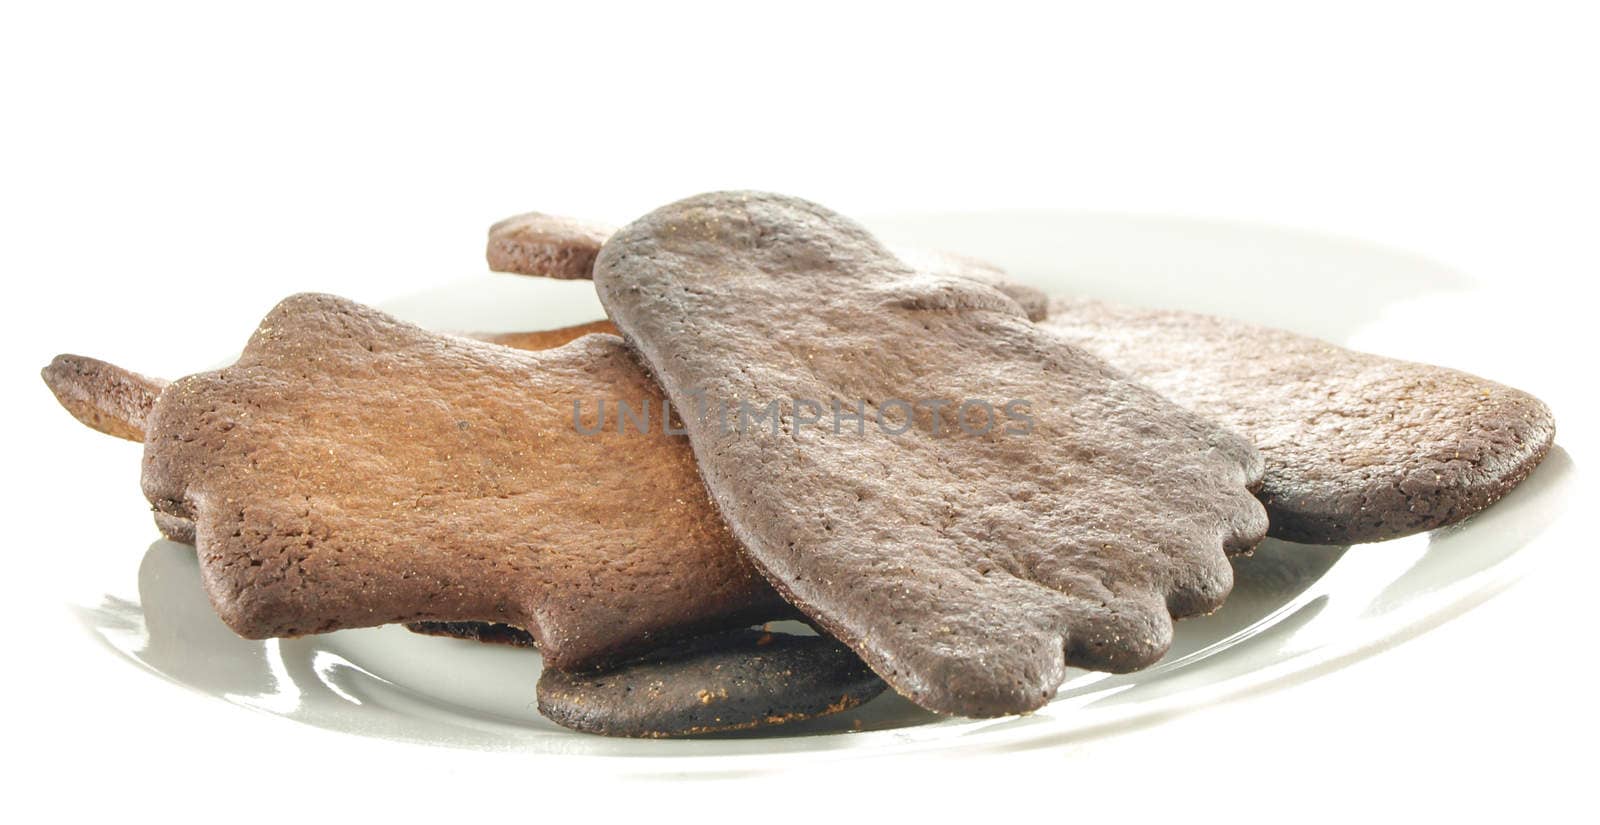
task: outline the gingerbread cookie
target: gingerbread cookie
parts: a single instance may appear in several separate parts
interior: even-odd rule
[[[740,629],[682,642],[629,663],[596,674],[545,670],[537,685],[539,712],[564,727],[609,736],[662,738],[741,730],[784,724],[848,710],[881,693],[885,686],[847,647],[825,636],[805,636],[746,629]]]
[[[48,386],[66,408],[86,424],[102,432],[135,441],[144,441],[145,420],[169,382],[143,376],[95,359],[71,355],[58,356],[42,373]],[[532,646],[535,640],[527,631],[502,623],[470,621],[407,622],[407,627],[417,632],[519,646]],[[728,613],[737,620],[789,616],[794,612],[757,580],[751,580],[753,601],[745,607],[731,610],[714,588],[708,601],[700,602],[700,594],[691,595],[683,610],[695,617],[707,610],[714,614]],[[602,321],[558,329],[537,332],[485,334],[477,338],[521,349],[538,350],[555,348],[593,331],[613,330],[609,322]],[[196,541],[194,522],[184,514],[158,511],[154,514],[159,531],[170,540],[192,544]],[[689,477],[694,486],[688,500],[709,511],[710,504],[698,488],[698,478]],[[718,551],[730,556],[735,551],[723,541]],[[686,452],[688,446],[676,438],[677,451]],[[705,518],[713,520],[719,518],[712,513]]]
[[[1253,440],[1265,459],[1265,476],[1259,495],[1268,509],[1272,536],[1299,542],[1341,544],[1385,540],[1454,523],[1491,505],[1527,476],[1549,451],[1555,431],[1552,413],[1541,401],[1523,392],[1464,372],[1358,352],[1294,333],[1196,313],[1142,309],[1083,299],[1057,299],[1044,326],[1071,342],[1101,356],[1173,400]]]
[[[914,272],[859,226],[815,204],[776,195],[731,191],[698,196],[657,210],[611,236],[598,256],[593,277],[603,305],[679,409],[697,409],[685,422],[706,487],[747,553],[792,603],[850,647],[896,690],[929,710],[972,716],[1026,712],[1047,703],[1071,666],[1126,672],[1155,662],[1171,644],[1172,618],[1208,612],[1221,604],[1233,582],[1227,554],[1252,548],[1266,532],[1265,512],[1250,490],[1261,481],[1261,458],[1248,442],[1124,377],[1104,362],[1028,321],[1015,302],[968,280]]]
[[[277,306],[232,367],[179,379],[160,393],[147,419],[144,490],[162,519],[191,523],[208,593],[225,623],[246,637],[289,636],[402,621],[485,621],[528,628],[554,668],[601,662],[654,646],[664,639],[789,614],[788,608],[751,569],[704,496],[683,438],[660,433],[579,432],[573,406],[603,398],[642,401],[656,397],[654,385],[615,336],[589,336],[553,351],[523,352],[419,329],[331,295],[299,295]]]

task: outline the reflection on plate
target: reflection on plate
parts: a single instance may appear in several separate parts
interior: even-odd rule
[[[176,683],[232,703],[317,726],[369,736],[461,747],[566,754],[774,755],[799,751],[1041,745],[1114,730],[1265,686],[1286,684],[1412,636],[1487,598],[1514,578],[1539,532],[1559,515],[1575,472],[1570,457],[1558,446],[1527,482],[1491,510],[1455,527],[1392,542],[1351,547],[1315,547],[1268,540],[1250,557],[1235,559],[1235,591],[1221,611],[1179,623],[1171,652],[1153,668],[1124,676],[1074,671],[1052,704],[1030,716],[986,721],[934,717],[890,693],[846,714],[748,734],[675,741],[611,740],[569,732],[539,717],[533,700],[540,659],[531,651],[412,634],[398,627],[354,630],[301,639],[254,641],[239,639],[218,620],[203,595],[192,548],[161,540],[149,546],[138,569],[136,596],[126,580],[78,611],[87,625],[116,651]],[[1001,262],[1018,278],[1050,289],[1231,314],[1345,341],[1381,327],[1386,312],[1403,303],[1409,313],[1434,296],[1472,291],[1471,282],[1430,262],[1356,243],[1255,227],[1178,220],[1015,212],[1006,216],[946,216],[883,222],[882,230],[895,240],[938,245]],[[600,317],[588,285],[499,276],[470,279],[384,307],[434,329],[487,330],[557,326]]]

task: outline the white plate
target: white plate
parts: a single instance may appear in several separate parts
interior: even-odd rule
[[[1034,748],[1110,732],[1262,687],[1288,685],[1419,633],[1486,599],[1517,576],[1563,509],[1574,480],[1572,461],[1559,446],[1525,484],[1489,511],[1457,527],[1392,542],[1351,547],[1313,547],[1270,541],[1238,564],[1236,589],[1222,611],[1179,623],[1172,651],[1154,668],[1120,677],[1076,671],[1051,705],[1031,716],[996,720],[937,719],[891,694],[846,715],[757,734],[682,741],[613,740],[571,733],[542,719],[533,708],[539,658],[531,652],[414,635],[395,627],[340,632],[312,638],[255,642],[238,639],[215,618],[201,592],[192,549],[164,541],[146,545],[154,529],[129,530],[123,546],[91,554],[83,574],[100,583],[76,610],[88,628],[128,661],[225,703],[352,735],[463,748],[572,756],[672,755],[676,772],[719,765],[736,756],[742,766],[777,765],[805,754],[943,749]],[[1451,322],[1503,300],[1457,272],[1406,254],[1352,241],[1261,227],[1187,220],[1065,213],[1026,212],[909,217],[873,223],[888,238],[975,255],[1003,264],[1019,279],[1049,289],[1154,305],[1197,309],[1278,325],[1383,353],[1447,363],[1539,392],[1553,379],[1533,360]],[[564,325],[602,317],[589,284],[479,275],[384,306],[422,325],[449,330],[511,330]]]

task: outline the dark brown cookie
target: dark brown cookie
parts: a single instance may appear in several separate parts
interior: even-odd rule
[[[804,636],[742,629],[679,643],[640,660],[602,672],[576,673],[545,669],[537,685],[539,711],[557,723],[576,730],[610,736],[662,738],[751,729],[818,717],[849,709],[880,694],[886,685],[845,646],[825,636]]]
[[[574,402],[655,399],[657,390],[617,337],[596,335],[545,352],[524,352],[423,330],[331,295],[300,295],[284,301],[266,318],[235,366],[178,380],[161,393],[148,420],[143,489],[160,515],[192,522],[207,591],[224,622],[245,637],[287,636],[404,621],[485,621],[528,628],[553,668],[603,662],[686,634],[784,615],[790,610],[752,570],[705,497],[682,436],[609,430],[586,436],[574,428]]]
[[[67,354],[56,357],[40,374],[61,405],[82,423],[100,432],[133,441],[143,441],[145,421],[158,396],[167,382],[137,374],[96,359]]]
[[[600,224],[533,212],[504,219],[490,228],[486,257],[492,271],[566,279],[589,278],[596,254],[613,230]],[[1032,321],[1042,320],[1048,310],[1049,296],[1036,288],[1010,281],[1003,270],[989,263],[961,255],[901,246],[895,252],[909,267],[932,274],[968,278],[992,286],[1019,303]]]
[[[968,280],[914,273],[859,226],[812,203],[775,195],[736,192],[703,195],[659,209],[613,235],[597,259],[594,282],[609,315],[652,368],[675,407],[779,404],[778,414],[725,427],[717,414],[687,416],[690,440],[712,497],[753,560],[799,609],[858,653],[895,689],[929,710],[975,716],[1025,712],[1048,702],[1071,665],[1117,671],[1137,669],[1158,660],[1171,642],[1171,617],[1208,612],[1221,604],[1233,581],[1226,554],[1252,548],[1266,531],[1265,511],[1249,491],[1261,479],[1261,459],[1248,442],[1126,378],[1095,357],[1026,320],[1016,303]],[[864,431],[805,420],[792,398],[866,412]],[[957,428],[950,413],[970,401],[991,405],[970,434]],[[907,423],[901,403],[924,401]],[[947,404],[942,433],[936,404]]]
[[[482,622],[449,622],[427,621],[406,623],[406,628],[416,633],[520,647],[531,647],[536,645],[533,636],[526,631],[506,624]]]
[[[1088,300],[1056,299],[1045,327],[1101,356],[1173,400],[1254,440],[1267,464],[1260,495],[1269,512],[1271,535],[1292,541],[1342,544],[1389,539],[1454,523],[1492,504],[1528,475],[1549,451],[1556,430],[1551,412],[1541,401],[1525,393],[1463,372],[1357,352],[1293,333],[1195,313],[1135,308]]]

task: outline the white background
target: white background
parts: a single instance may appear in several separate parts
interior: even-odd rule
[[[604,775],[527,776],[523,786],[473,781],[493,755],[345,743],[332,733],[252,719],[222,703],[202,703],[153,678],[101,692],[95,679],[125,665],[90,645],[63,649],[29,626],[59,621],[72,576],[72,518],[94,519],[95,501],[59,506],[82,483],[57,446],[84,433],[55,406],[35,375],[56,351],[97,353],[158,376],[196,371],[237,347],[276,299],[307,288],[374,302],[481,269],[486,224],[529,208],[619,221],[694,191],[735,187],[789,191],[851,213],[1045,206],[1242,218],[1358,236],[1424,254],[1520,292],[1505,312],[1560,318],[1529,351],[1573,362],[1573,399],[1589,397],[1594,349],[1585,323],[1598,254],[1600,28],[1585,5],[1340,3],[1313,10],[1281,4],[1109,4],[1053,10],[997,2],[881,8],[814,2],[777,7],[455,5],[427,12],[396,5],[7,5],[0,26],[0,273],[5,285],[6,500],[15,538],[3,587],[14,638],[4,657],[10,792],[0,804],[233,819],[347,807],[374,816],[393,806],[417,815],[545,817],[565,798],[591,813],[680,801],[693,816],[845,815],[863,804],[1028,805],[1047,818],[1107,812],[1296,820],[1372,805],[1524,816],[1553,805],[1580,812],[1591,782],[1593,632],[1583,583],[1595,581],[1592,548],[1579,548],[1482,608],[1398,649],[1294,688],[1186,716],[1119,737],[1068,745],[1044,776],[989,760],[854,763],[790,778],[619,788]],[[352,764],[396,763],[384,788]],[[1466,318],[1490,337],[1494,318]]]

